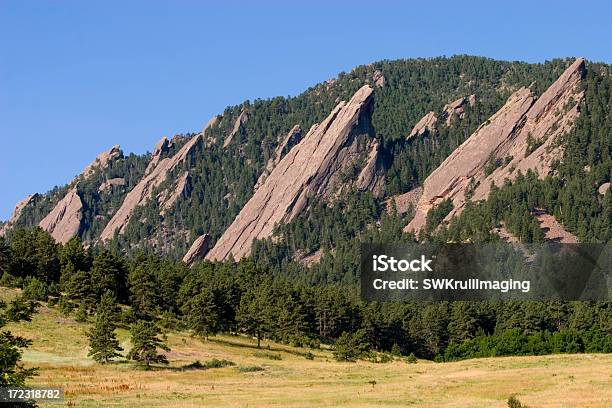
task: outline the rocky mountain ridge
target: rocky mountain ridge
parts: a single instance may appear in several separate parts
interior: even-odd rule
[[[417,233],[424,227],[429,211],[448,198],[454,204],[444,221],[460,215],[468,201],[486,200],[492,183],[498,186],[531,168],[544,178],[564,153],[562,136],[572,129],[584,100],[583,83],[585,60],[555,64],[543,71],[552,78],[543,88],[524,71],[524,82],[513,82],[502,72],[493,86],[473,87],[478,77],[470,77],[470,63],[491,63],[467,59],[456,74],[457,81],[448,76],[449,87],[442,93],[439,85],[423,89],[422,101],[435,100],[435,104],[422,103],[419,111],[410,112],[410,120],[393,110],[422,96],[407,91],[405,77],[394,72],[395,63],[361,67],[349,74],[309,89],[288,109],[291,100],[275,99],[269,102],[243,103],[213,117],[200,132],[183,137],[161,138],[150,155],[127,159],[117,146],[101,154],[69,184],[44,195],[35,194],[18,203],[11,219],[0,228],[1,235],[18,226],[40,225],[61,243],[74,236],[87,237],[89,244],[114,244],[129,252],[130,248],[172,250],[190,264],[204,258],[211,260],[238,259],[249,255],[254,241],[273,237],[276,226],[291,223],[308,213],[314,203],[333,205],[354,191],[371,196],[373,201],[390,212],[393,207],[401,217],[413,217],[404,230]],[[417,184],[410,173],[400,173],[400,178],[411,178],[412,190],[401,187],[389,193],[390,168],[402,150],[414,159],[421,150],[435,155],[443,146],[453,146],[429,171],[415,161],[412,168],[426,173]],[[293,258],[316,251],[318,260],[324,252],[318,248],[297,250]],[[600,195],[605,197],[610,181],[602,177]],[[447,60],[438,60],[432,67],[437,67]],[[208,206],[201,205],[206,194]]]

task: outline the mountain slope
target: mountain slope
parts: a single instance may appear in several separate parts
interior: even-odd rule
[[[31,197],[18,204],[11,220],[2,226],[0,233],[10,234],[11,229],[41,225],[62,242],[75,235],[92,245],[104,244],[128,253],[142,250],[182,258],[195,241],[207,244],[190,250],[189,263],[201,258],[212,247],[207,259],[224,259],[249,255],[251,243],[271,239],[265,246],[284,245],[283,260],[296,259],[311,252],[328,253],[342,243],[355,242],[366,230],[384,224],[383,209],[396,198],[400,203],[403,226],[411,221],[411,202],[418,202],[416,218],[410,224],[411,232],[421,229],[430,210],[449,197],[454,204],[444,223],[460,214],[468,202],[487,198],[492,181],[499,186],[527,169],[537,169],[540,176],[556,175],[556,162],[565,167],[564,156],[590,154],[583,167],[609,156],[609,144],[593,145],[593,139],[577,142],[566,152],[564,139],[576,121],[586,130],[580,111],[584,108],[593,119],[589,106],[594,106],[582,92],[587,83],[582,79],[586,70],[594,100],[602,99],[609,66],[568,60],[556,60],[541,64],[496,61],[478,57],[459,56],[448,58],[383,61],[364,66],[313,87],[296,97],[249,101],[228,108],[212,119],[201,132],[161,139],[151,154],[125,156],[117,147],[106,165],[93,165],[67,185]],[[547,211],[574,232],[580,220],[560,209]],[[588,177],[595,190],[610,180],[603,165]],[[605,127],[597,130],[600,139],[610,139]],[[595,210],[580,217],[592,217]]]

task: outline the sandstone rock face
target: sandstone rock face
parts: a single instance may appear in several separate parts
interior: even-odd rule
[[[443,111],[443,115],[446,119],[445,123],[448,128],[451,125],[454,118],[458,117],[459,119],[463,119],[465,112],[465,106],[469,104],[469,106],[474,106],[476,100],[475,95],[468,95],[470,96],[460,98],[444,106]]]
[[[382,193],[382,189],[384,185],[384,174],[380,173],[379,154],[380,145],[377,139],[369,139],[366,148],[368,152],[367,160],[365,165],[358,176],[356,186],[360,191],[372,191],[375,195],[379,195]]]
[[[0,236],[5,235],[8,231],[20,217],[25,207],[36,200],[40,196],[36,193],[31,195],[30,195],[20,201],[16,204],[13,212],[11,217],[5,224],[0,227]]]
[[[211,238],[209,234],[204,234],[196,239],[188,251],[182,259],[187,265],[191,265],[195,262],[204,258],[208,252]]]
[[[547,175],[554,160],[562,157],[562,146],[555,144],[559,136],[567,132],[572,126],[579,113],[579,105],[584,96],[579,86],[584,72],[584,59],[578,59],[536,100],[529,89],[521,88],[510,97],[504,106],[482,125],[460,146],[425,180],[423,194],[418,203],[415,217],[406,228],[407,231],[418,232],[425,225],[427,212],[434,206],[448,198],[452,200],[454,208],[448,216],[447,220],[461,212],[466,201],[466,192],[470,191],[473,201],[487,199],[491,183],[501,186],[506,178],[514,179],[520,170],[524,175],[528,169],[536,170],[540,177]],[[535,140],[539,146],[531,152],[527,152],[528,138]],[[486,166],[491,168],[493,162],[493,169],[490,173],[485,171]]]
[[[385,78],[380,70],[376,70],[373,75],[373,79],[374,83],[377,87],[384,87],[385,83]]]
[[[190,181],[190,177],[188,172],[184,172],[182,176],[176,181],[173,191],[164,190],[158,197],[158,201],[160,204],[161,209],[162,207],[161,214],[164,215],[170,209],[181,196],[188,194]]]
[[[121,156],[121,151],[119,145],[115,145],[109,150],[104,152],[97,156],[95,160],[85,168],[81,175],[85,179],[89,178],[94,172],[98,168],[104,169],[114,160],[115,160]]]
[[[232,130],[229,135],[225,138],[223,146],[225,148],[230,144],[233,138],[238,132],[242,126],[244,126],[247,122],[249,118],[248,112],[244,107],[241,113],[234,123],[233,129]]]
[[[256,190],[263,184],[265,180],[280,161],[284,153],[288,151],[301,140],[302,132],[300,125],[295,125],[277,146],[272,156],[268,161],[264,170],[258,179],[253,190]]]
[[[253,240],[271,236],[275,224],[279,222],[288,222],[292,220],[305,209],[312,198],[319,197],[326,199],[331,198],[346,185],[341,176],[365,155],[369,156],[373,145],[371,134],[370,115],[370,105],[373,89],[367,85],[357,91],[348,103],[340,102],[323,122],[313,126],[305,137],[285,155],[243,208],[234,221],[221,237],[205,258],[211,260],[223,260],[232,257],[239,259],[249,254]],[[370,150],[364,151],[363,146],[369,146]],[[369,179],[364,175],[363,180]]]
[[[75,186],[73,187],[45,218],[43,218],[39,224],[40,227],[49,232],[56,241],[61,243],[65,243],[71,238],[78,234],[81,226],[83,204]]]
[[[435,131],[436,126],[437,122],[437,115],[432,111],[428,113],[423,117],[419,120],[410,133],[407,138],[408,139],[424,134],[427,131],[431,132]]]
[[[184,161],[200,139],[203,133],[199,133],[191,138],[175,155],[159,160],[163,146],[168,144],[163,139],[158,144],[151,161],[156,163],[152,167],[147,169],[145,175],[139,182],[126,196],[121,206],[117,211],[101,233],[100,240],[107,241],[111,239],[116,231],[121,234],[129,221],[135,208],[144,204],[147,200],[151,198],[154,190],[165,180],[169,172],[184,162]]]
[[[145,171],[145,175],[150,173],[157,165],[161,159],[162,155],[168,152],[169,148],[172,146],[172,142],[168,140],[168,137],[163,137],[155,146],[150,162],[149,162]]]
[[[98,155],[94,161],[84,168],[82,173],[73,179],[70,184],[72,188],[40,222],[39,225],[53,236],[57,241],[62,243],[66,242],[80,231],[82,216],[82,202],[76,187],[80,181],[86,180],[92,176],[97,170],[107,168],[111,162],[120,158],[122,154],[119,145],[115,145],[110,149]],[[0,230],[0,235],[4,234],[20,216],[23,208],[39,196],[35,194],[18,203],[12,218]]]
[[[405,193],[394,196],[390,198],[385,202],[387,211],[391,212],[394,203],[398,214],[404,214],[408,212],[412,207],[413,210],[416,206],[423,192],[423,187],[417,187]]]
[[[115,178],[107,180],[100,185],[98,189],[98,192],[103,193],[111,189],[112,187],[123,186],[127,183],[126,182],[124,178]]]
[[[539,223],[540,227],[544,233],[545,240],[560,243],[577,243],[579,242],[576,236],[565,230],[561,224],[552,215],[548,214],[539,208],[534,215]]]

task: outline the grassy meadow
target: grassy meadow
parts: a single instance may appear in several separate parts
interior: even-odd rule
[[[310,350],[263,342],[260,351],[251,339],[235,336],[214,336],[207,341],[182,333],[167,333],[167,341],[172,350],[168,355],[170,366],[144,370],[131,363],[120,361],[107,365],[100,365],[87,358],[87,339],[85,334],[88,324],[75,322],[72,316],[64,317],[55,309],[42,306],[31,322],[7,325],[8,330],[34,340],[33,344],[24,354],[24,365],[40,367],[39,375],[29,385],[65,386],[66,399],[65,406],[80,407],[296,407],[344,406],[349,407],[409,406],[422,407],[506,407],[509,396],[514,395],[528,407],[612,407],[612,354],[589,354],[477,359],[451,363],[437,363],[422,361],[412,364],[402,360],[381,364],[367,362],[347,363],[335,362],[330,350]],[[228,360],[235,364],[221,368],[187,369],[186,365],[199,361],[205,363],[213,359]],[[118,330],[123,349],[129,349],[128,333],[124,330]],[[0,297],[6,299],[17,294],[16,290],[0,288]],[[312,360],[305,358],[309,351],[315,356]]]

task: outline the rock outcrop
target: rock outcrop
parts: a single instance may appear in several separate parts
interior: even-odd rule
[[[164,190],[158,197],[158,201],[160,205],[161,209],[161,214],[165,215],[167,211],[171,208],[180,197],[188,195],[190,188],[190,177],[188,172],[184,172],[182,176],[178,178],[176,182],[172,191],[168,190]]]
[[[390,198],[385,202],[387,211],[391,212],[394,204],[398,214],[404,214],[415,208],[421,196],[423,191],[423,187],[417,187],[407,192],[402,194],[396,195]]]
[[[418,232],[425,225],[427,213],[431,208],[446,199],[451,199],[455,208],[447,215],[447,220],[461,212],[466,201],[466,193],[470,193],[473,201],[486,199],[490,190],[491,182],[500,187],[506,178],[512,179],[521,171],[524,175],[528,169],[535,170],[541,178],[548,174],[554,160],[562,158],[562,146],[556,142],[559,136],[570,130],[579,114],[579,105],[585,95],[579,85],[584,73],[584,59],[577,59],[536,101],[529,88],[521,88],[510,97],[504,106],[482,125],[460,146],[425,180],[423,193],[417,205],[415,217],[406,228],[407,231]],[[531,139],[532,149],[527,149]]]
[[[109,179],[105,181],[99,186],[98,191],[99,193],[103,193],[109,190],[114,187],[125,186],[126,182],[124,178],[112,178],[114,179]]]
[[[290,222],[305,209],[312,198],[332,199],[346,184],[345,176],[358,163],[371,153],[372,146],[377,145],[372,140],[370,118],[370,111],[373,89],[366,84],[354,94],[349,102],[340,102],[325,120],[311,128],[305,137],[285,155],[243,208],[206,257],[210,260],[224,260],[232,256],[239,259],[249,254],[253,240],[270,237],[277,222]],[[363,146],[368,146],[370,150],[364,150]],[[364,180],[369,178],[363,175]]]
[[[374,83],[376,86],[381,88],[384,87],[386,79],[385,78],[381,71],[377,70],[376,70],[373,75],[373,79]]]
[[[431,132],[435,131],[437,122],[437,115],[432,111],[428,113],[424,117],[419,120],[410,133],[407,138],[408,139],[424,134],[427,131]]]
[[[15,223],[20,218],[24,208],[38,199],[39,195],[36,193],[31,195],[30,195],[20,201],[16,204],[11,217],[5,224],[0,227],[0,237],[6,234],[10,228],[12,228]]]
[[[122,153],[119,145],[115,145],[109,150],[102,153],[97,156],[95,160],[84,169],[80,176],[85,179],[89,178],[95,171],[97,169],[103,169],[108,167],[110,163],[120,157]]]
[[[579,243],[578,238],[563,228],[563,226],[557,221],[555,217],[538,208],[534,215],[538,221],[539,225],[543,232],[545,240],[558,243]]]
[[[169,141],[167,137],[163,137],[155,146],[151,159],[148,164],[144,174],[146,175],[150,173],[159,163],[161,159],[162,155],[166,154],[169,150],[172,145],[172,141]]]
[[[476,102],[475,94],[474,96],[473,94],[466,97],[462,97],[444,106],[442,115],[445,119],[445,123],[448,128],[454,119],[455,118],[463,119],[465,112],[465,105],[474,106]]]
[[[83,204],[75,186],[60,200],[50,213],[40,221],[39,226],[50,233],[57,242],[65,243],[71,238],[78,234],[81,226]]]
[[[231,142],[233,138],[238,132],[242,126],[246,124],[249,118],[248,112],[244,107],[240,114],[234,123],[232,130],[229,135],[228,134],[224,141],[223,146],[225,149]]]
[[[115,213],[100,235],[100,240],[107,241],[111,239],[117,230],[120,235],[129,221],[135,208],[142,205],[151,198],[155,189],[161,185],[171,171],[183,163],[202,136],[202,133],[198,133],[182,146],[180,150],[171,157],[160,158],[165,145],[167,149],[168,143],[165,138],[158,142],[157,146],[145,175],[139,182],[126,196],[121,206]]]
[[[82,210],[83,206],[82,202],[77,190],[77,186],[79,182],[84,181],[92,177],[97,170],[104,169],[108,167],[112,162],[120,158],[122,154],[119,145],[115,145],[110,149],[98,155],[95,160],[85,167],[83,171],[71,181],[69,191],[39,223],[40,226],[51,234],[58,242],[65,243],[71,238],[79,233],[83,216]],[[0,235],[4,234],[14,223],[19,217],[24,207],[39,196],[35,194],[18,203],[12,218],[0,230]]]
[[[183,258],[182,261],[188,265],[191,265],[195,262],[204,258],[208,252],[211,239],[211,236],[208,234],[204,234],[199,237],[195,240],[190,248]]]
[[[258,179],[253,189],[256,190],[263,184],[265,180],[280,161],[283,155],[291,149],[296,144],[301,140],[302,130],[299,125],[295,125],[277,146],[272,155],[268,161],[264,170]]]
[[[600,195],[604,195],[611,190],[611,184],[610,182],[606,182],[599,186],[598,191],[598,192]]]

